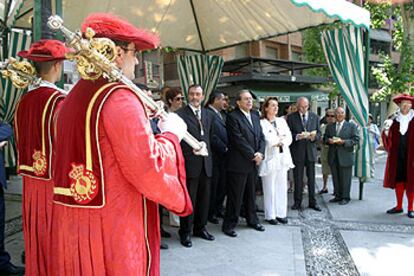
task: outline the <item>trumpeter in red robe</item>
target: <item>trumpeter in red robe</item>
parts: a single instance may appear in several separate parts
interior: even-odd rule
[[[414,97],[406,94],[400,94],[393,99],[398,104],[400,108],[395,118],[388,120],[384,123],[384,130],[382,133],[382,138],[384,146],[388,153],[388,157],[385,170],[384,181],[384,187],[394,189],[396,194],[397,205],[386,212],[389,214],[403,213],[403,199],[404,191],[406,192],[408,203],[408,217],[414,218],[414,208],[413,204],[414,198],[414,110],[412,109],[414,102]]]
[[[53,275],[159,275],[159,255],[160,243],[158,203],[179,215],[186,216],[192,212],[191,200],[186,189],[184,163],[179,142],[186,130],[186,125],[180,118],[172,116],[159,125],[162,133],[156,136],[152,134],[149,119],[144,106],[137,95],[122,83],[109,83],[102,78],[95,81],[81,80],[76,84],[60,109],[56,124],[56,154],[54,176],[55,181],[54,196],[53,241]],[[112,15],[102,14],[94,14],[87,18],[81,29],[92,26],[97,36],[110,38],[118,42],[117,50],[119,54],[117,64],[129,78],[133,78],[133,70],[136,63],[135,50],[154,48],[157,40],[149,34]]]
[[[53,187],[52,172],[53,131],[52,122],[58,106],[64,98],[64,91],[52,84],[61,78],[62,63],[67,49],[62,42],[55,40],[40,40],[32,45],[28,51],[21,51],[18,55],[34,62],[39,75],[42,79],[40,83],[30,87],[28,93],[23,96],[16,107],[15,116],[15,135],[18,154],[17,165],[17,170],[23,177],[23,227],[25,246],[26,275],[48,275],[50,271],[50,260],[49,256],[50,248],[50,232],[51,228]]]

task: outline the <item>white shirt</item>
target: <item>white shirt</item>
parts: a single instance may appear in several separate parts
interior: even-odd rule
[[[338,135],[341,130],[343,126],[344,121],[340,122],[337,122],[336,125],[336,134]]]
[[[240,109],[242,112],[246,117],[252,126],[253,126],[251,115],[251,113],[249,112],[244,111],[243,109]]]
[[[198,114],[198,119],[201,120],[201,106],[197,108],[195,107],[190,104],[189,105],[189,106],[192,110],[196,117],[197,117],[197,113],[196,110],[198,110],[199,116]]]
[[[401,134],[403,135],[407,132],[409,123],[413,119],[414,115],[414,111],[412,109],[405,115],[399,113],[396,119],[400,124],[400,129],[399,129]]]
[[[30,91],[36,89],[40,87],[47,87],[52,88],[66,95],[69,93],[69,92],[58,87],[54,84],[45,80],[42,80],[38,83],[34,83],[29,85],[28,91]]]

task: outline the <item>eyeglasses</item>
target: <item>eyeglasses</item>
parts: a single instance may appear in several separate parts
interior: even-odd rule
[[[179,102],[177,101],[183,101],[184,99],[184,97],[176,97],[172,100]]]

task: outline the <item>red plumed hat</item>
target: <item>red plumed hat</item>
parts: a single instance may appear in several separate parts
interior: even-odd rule
[[[400,104],[403,100],[410,101],[413,105],[414,107],[414,97],[410,95],[406,94],[400,94],[396,96],[393,100],[396,104]]]
[[[36,42],[32,44],[29,50],[21,51],[17,54],[20,57],[28,59],[35,62],[45,62],[50,61],[65,60],[65,54],[69,52],[69,50],[63,42],[56,40],[48,39],[44,39]]]
[[[134,26],[128,22],[114,15],[106,13],[95,13],[89,15],[84,21],[81,27],[82,33],[85,33],[87,26],[93,29],[95,33],[95,37],[105,37],[114,40],[133,43],[135,44],[135,50],[140,50],[153,49],[159,46],[159,37],[155,34],[151,33],[144,29],[140,29]]]

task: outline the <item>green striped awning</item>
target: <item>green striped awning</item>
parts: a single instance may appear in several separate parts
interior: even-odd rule
[[[14,117],[14,113],[16,105],[21,96],[24,94],[25,90],[15,88],[11,82],[11,81],[1,78],[0,84],[1,88],[0,95],[0,113],[1,119],[5,122],[12,124]],[[7,58],[12,57],[17,58],[18,60],[22,59],[17,57],[17,53],[22,50],[29,48],[31,43],[31,37],[30,32],[19,30],[13,30],[9,34],[9,45]],[[14,140],[12,139],[11,143],[8,144],[5,149],[5,155],[6,167],[14,167],[16,163],[15,151],[14,144]]]
[[[322,36],[322,42],[326,58],[333,77],[340,90],[343,97],[356,121],[359,126],[360,132],[360,144],[357,150],[355,169],[355,175],[361,178],[365,179],[370,177],[370,159],[373,153],[370,153],[368,127],[369,102],[366,76],[367,55],[364,55],[364,50],[369,51],[368,45],[364,43],[363,36],[363,29],[352,26],[348,26],[342,29],[338,29],[324,32]]]
[[[201,55],[193,55],[189,56],[177,56],[177,62],[178,72],[182,90],[186,98],[188,97],[187,93],[188,87],[194,84],[199,84],[203,89],[205,97],[205,101],[209,99],[210,94],[214,91],[219,80],[224,62],[223,58],[219,56]]]

